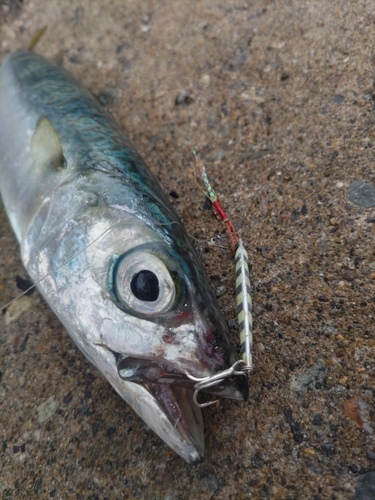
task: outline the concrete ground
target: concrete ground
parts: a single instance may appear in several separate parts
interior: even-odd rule
[[[235,0],[230,2],[206,0],[117,0],[99,1],[43,0],[5,1],[0,1],[0,57],[25,46],[44,24],[49,28],[35,50],[48,58],[63,52],[65,65],[113,112],[165,189],[194,241],[216,290],[235,345],[237,341],[233,264],[229,250],[207,245],[213,236],[224,229],[209,209],[191,174],[192,148],[198,149],[221,201],[234,220],[242,223],[241,235],[249,251],[254,306],[255,370],[251,377],[250,400],[244,404],[223,401],[205,410],[206,458],[199,466],[188,465],[160,440],[115,393],[101,375],[85,360],[38,292],[22,298],[0,314],[0,497],[6,499],[250,499],[375,499],[375,369],[374,365],[375,267],[375,56],[374,45],[375,3],[371,0]],[[19,257],[19,249],[2,208],[0,212],[0,307],[18,295],[27,276]]]

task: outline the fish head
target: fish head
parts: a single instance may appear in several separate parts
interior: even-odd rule
[[[106,318],[102,324],[98,348],[112,352],[119,379],[123,382],[137,384],[148,392],[145,403],[148,407],[151,399],[158,408],[160,417],[173,425],[173,433],[182,436],[187,449],[194,448],[193,456],[201,458],[203,451],[203,428],[200,409],[193,402],[194,382],[188,377],[205,378],[230,367],[238,358],[228,338],[227,328],[212,290],[195,251],[180,225],[176,223],[151,227],[138,218],[133,217],[125,223],[121,222],[100,242],[100,247],[107,255],[100,265],[105,264],[105,269],[101,269],[97,275],[104,276],[107,270],[106,283],[101,283],[112,309],[116,307],[116,313],[109,319],[106,306]],[[247,399],[247,378],[237,376],[225,380],[206,390],[213,395],[238,400]],[[92,268],[97,257],[93,255]]]
[[[204,449],[203,424],[200,408],[193,402],[194,382],[190,377],[198,379],[209,377],[232,366],[238,357],[229,340],[226,325],[207,278],[196,253],[179,222],[167,223],[150,222],[134,214],[113,208],[104,210],[94,202],[79,216],[67,217],[66,229],[58,228],[55,239],[50,237],[41,245],[24,244],[24,254],[37,246],[43,250],[28,260],[35,264],[27,269],[35,281],[40,281],[37,268],[49,276],[40,282],[39,287],[73,339],[87,357],[104,375],[116,390],[163,440],[189,463],[202,460]],[[246,400],[248,389],[246,376],[232,376],[204,391],[213,395],[236,400]],[[54,220],[50,210],[45,219]],[[34,229],[33,234],[44,233]]]

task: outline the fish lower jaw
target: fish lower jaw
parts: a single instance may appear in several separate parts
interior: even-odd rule
[[[154,399],[160,410],[167,419],[179,437],[179,441],[184,444],[174,447],[169,443],[180,456],[190,463],[198,463],[202,461],[204,456],[204,427],[202,413],[199,407],[196,406],[193,400],[193,390],[185,388],[180,386],[160,383],[143,383],[142,385]]]

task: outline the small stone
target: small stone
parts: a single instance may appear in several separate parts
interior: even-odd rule
[[[26,295],[30,295],[34,292],[36,288],[33,282],[27,279],[25,279],[18,275],[16,275],[16,282],[17,288],[26,293],[24,294]]]
[[[227,290],[228,289],[224,286],[220,286],[216,288],[215,294],[217,298],[225,294]]]
[[[318,298],[319,301],[322,302],[329,302],[329,299],[323,295],[319,295]]]
[[[248,92],[242,92],[240,96],[241,98],[241,99],[249,101],[252,99],[252,95]]]
[[[369,405],[362,399],[358,396],[354,396],[354,397],[350,399],[345,401],[343,406],[344,410],[344,415],[351,420],[356,427],[365,433],[370,435],[374,433],[372,426]]]
[[[361,207],[365,208],[369,208],[375,206],[375,185],[369,182],[356,180],[350,184],[348,192],[349,196],[349,200],[354,204]]]
[[[151,28],[150,24],[151,22],[151,17],[149,16],[145,16],[142,21],[141,25],[140,26],[141,31],[145,33],[149,31]]]
[[[5,321],[6,325],[7,325],[15,321],[25,312],[30,309],[32,305],[32,301],[29,297],[23,296],[16,300],[8,306],[5,316]]]
[[[342,189],[340,188],[344,187],[344,183],[340,181],[336,183],[335,187],[339,189]]]
[[[182,89],[178,94],[175,99],[175,105],[187,105],[192,103],[194,99],[192,97],[189,91],[187,90]]]
[[[286,410],[285,409],[284,414],[285,418],[290,427],[292,436],[297,443],[301,443],[302,442],[304,438],[301,427],[299,425],[294,419],[291,412]]]
[[[57,408],[57,403],[54,396],[49,397],[45,402],[38,406],[37,410],[38,414],[38,419],[39,423],[42,423],[48,419],[56,412]]]
[[[366,453],[367,458],[370,460],[375,461],[375,452],[370,450],[367,450]]]
[[[92,434],[94,438],[95,438],[99,430],[99,425],[95,422],[93,422],[91,426],[92,430]]]
[[[355,270],[352,270],[348,269],[343,272],[343,277],[345,280],[350,282],[355,280],[357,278],[357,274]]]
[[[332,100],[336,103],[340,103],[344,102],[345,98],[345,97],[341,95],[337,95],[335,96],[334,96]]]
[[[289,219],[290,215],[288,212],[284,211],[280,214],[280,219],[285,222],[286,221]]]
[[[325,376],[327,368],[326,361],[322,358],[318,358],[314,364],[309,368],[303,372],[292,376],[290,382],[290,389],[294,391],[301,392],[307,389],[309,385],[316,381],[322,380]]]
[[[65,404],[67,404],[71,402],[73,398],[71,391],[63,398],[64,405]]]
[[[111,439],[117,434],[117,428],[115,427],[109,427],[107,430],[107,436],[110,440]]]
[[[229,125],[225,123],[219,127],[217,131],[218,135],[219,135],[224,138],[228,137],[229,133]]]
[[[29,420],[22,424],[21,429],[22,432],[26,432],[30,431],[33,427],[33,424],[31,420]]]
[[[92,373],[88,372],[85,375],[87,379],[89,382],[93,382],[95,381],[95,377]]]
[[[162,486],[163,490],[165,490],[169,489],[173,482],[174,478],[174,477],[171,471],[167,471],[162,481]]]
[[[316,464],[317,463],[311,462],[309,466],[309,467],[315,474],[322,475],[323,473],[323,469]]]
[[[366,473],[359,476],[357,485],[354,496],[353,496],[352,500],[373,500],[375,497],[375,471],[370,471]]]
[[[210,81],[210,76],[208,74],[204,74],[200,79],[200,83],[204,86],[205,86],[205,87],[209,85]]]
[[[370,266],[364,265],[361,270],[361,274],[366,276],[371,274],[372,270],[368,267]]]
[[[85,415],[89,412],[90,408],[90,406],[86,403],[84,403],[81,408],[81,412],[84,416]]]
[[[312,424],[318,426],[322,425],[323,421],[323,418],[321,414],[319,413],[317,414],[315,414],[312,420]]]
[[[346,391],[345,387],[344,387],[341,385],[337,385],[331,388],[331,392],[336,392],[338,393]]]
[[[116,95],[116,89],[105,89],[101,91],[96,96],[103,105],[108,106],[112,105],[114,103]]]
[[[323,445],[322,449],[325,453],[330,455],[334,453],[335,453],[335,446],[333,444],[327,443]]]
[[[42,478],[38,478],[40,479],[37,479],[34,485],[34,486],[33,490],[35,494],[38,494],[40,492],[42,485]]]
[[[330,251],[331,246],[329,241],[325,240],[324,240],[319,243],[318,250],[319,253],[324,254]]]
[[[314,456],[316,452],[315,451],[313,448],[304,448],[303,451],[304,454]]]
[[[177,199],[179,199],[180,196],[179,195],[175,190],[171,190],[169,194],[172,198]]]
[[[262,353],[266,352],[265,351],[265,347],[264,344],[259,342],[259,343],[256,344],[255,347],[257,351],[257,352]]]
[[[371,112],[369,117],[369,121],[373,124],[375,124],[375,112]]]
[[[211,474],[209,474],[203,478],[210,492],[214,493],[219,487],[220,486],[220,482],[215,475]]]
[[[212,112],[214,113],[209,114],[207,118],[207,127],[209,128],[213,128],[217,126],[219,124],[220,120],[216,112]]]
[[[348,380],[348,376],[344,376],[339,379],[339,383],[344,386],[345,386]]]

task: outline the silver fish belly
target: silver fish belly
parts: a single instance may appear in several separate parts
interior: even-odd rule
[[[226,325],[196,253],[185,233],[178,217],[156,180],[114,119],[70,73],[42,57],[29,52],[20,51],[7,56],[0,69],[0,189],[3,202],[15,234],[21,246],[21,257],[29,274],[78,347],[149,426],[174,450],[188,462],[201,461],[204,453],[203,423],[201,411],[193,402],[193,383],[186,374],[199,378],[210,376],[231,366],[238,358],[228,339]],[[248,389],[246,377],[232,377],[207,390],[211,394],[237,400],[246,399]]]

